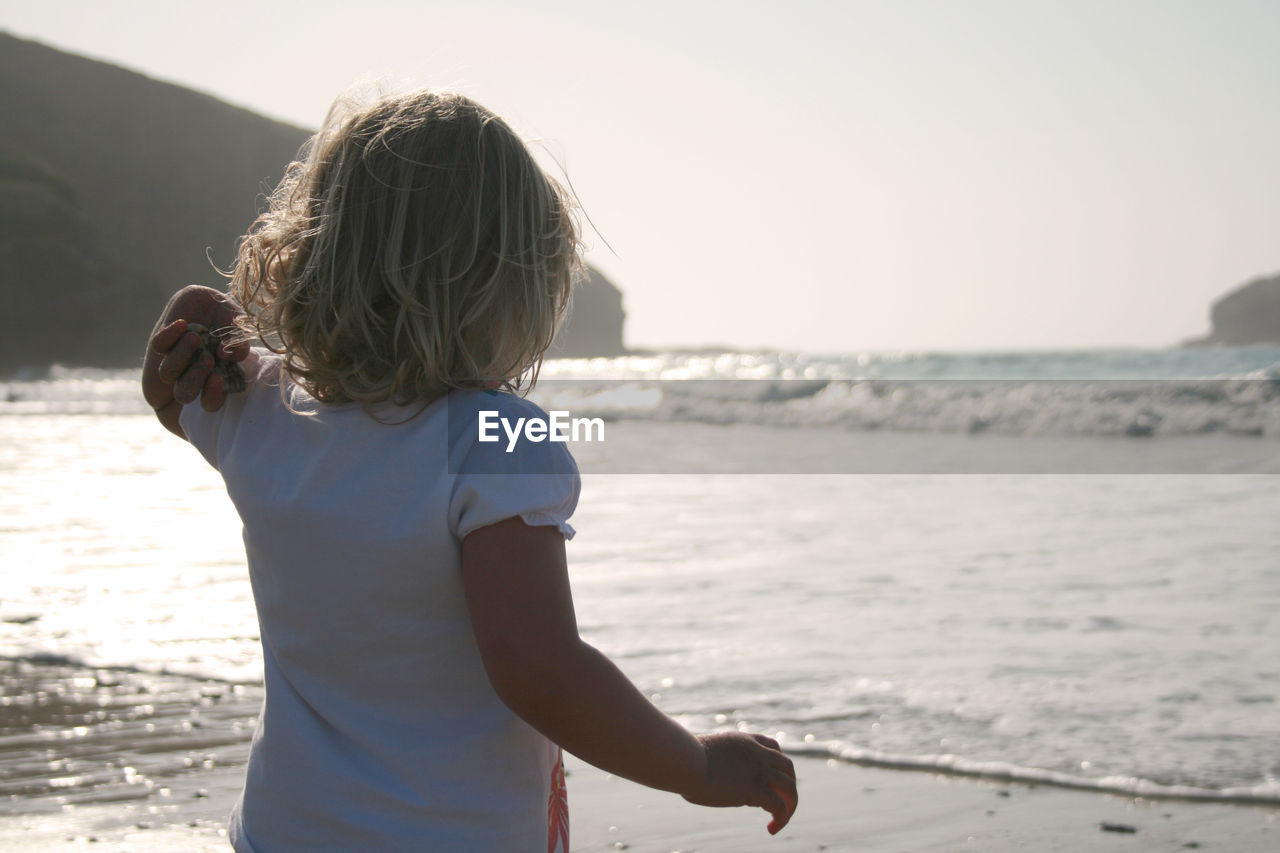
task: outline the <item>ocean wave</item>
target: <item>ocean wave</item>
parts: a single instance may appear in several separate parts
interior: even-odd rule
[[[848,363],[813,359],[788,367],[782,356],[727,354],[697,360],[651,357],[560,363],[546,372],[530,397],[545,407],[568,410],[575,416],[757,426],[838,428],[842,430],[1007,435],[1159,437],[1215,434],[1280,438],[1280,361],[1246,371],[1247,361],[1232,378],[1094,379],[1030,378],[848,378]],[[0,415],[135,415],[151,413],[139,391],[139,371],[54,367],[45,372],[0,383]],[[986,363],[975,356],[967,360],[971,371]],[[927,360],[915,365],[917,372],[932,373]],[[637,375],[618,377],[620,367],[630,367]],[[1065,372],[1062,363],[1051,370],[1040,364],[1040,372]],[[1024,365],[1038,363],[1026,355],[1014,360]],[[1201,369],[1224,366],[1205,363]]]
[[[45,370],[23,373],[9,381],[0,382],[0,415],[130,415],[151,413],[141,394],[139,369],[71,368],[55,365]]]
[[[531,397],[546,408],[566,409],[575,416],[782,427],[824,427],[858,431],[874,431],[1057,436],[1091,436],[1156,437],[1217,434],[1280,438],[1280,380],[1266,379],[1147,380],[703,380],[643,381],[554,380],[541,383]]]
[[[840,741],[794,743],[789,741],[783,745],[789,754],[832,759],[861,766],[898,770],[915,771],[1032,785],[1044,785],[1067,789],[1150,799],[1229,803],[1268,806],[1280,805],[1280,783],[1270,782],[1253,786],[1239,786],[1219,788],[1164,784],[1140,777],[1116,775],[1094,778],[997,761],[982,761],[949,754],[929,755],[899,755],[859,747]]]
[[[660,351],[610,358],[548,360],[542,372],[546,378],[646,379],[655,380],[708,379],[949,379],[1002,379],[1025,380],[1058,379],[1100,380],[1117,379],[1154,380],[1208,378],[1280,378],[1280,345],[1230,348],[959,352],[917,351],[831,353],[826,354],[791,351]]]

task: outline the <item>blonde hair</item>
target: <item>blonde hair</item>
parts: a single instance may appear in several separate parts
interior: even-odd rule
[[[269,205],[240,243],[230,290],[247,312],[239,321],[243,336],[258,338],[284,357],[284,370],[316,399],[330,403],[425,402],[458,388],[500,387],[513,393],[531,385],[568,305],[572,277],[580,270],[578,234],[569,194],[539,168],[522,141],[502,119],[462,95],[421,91],[390,97],[353,109],[339,101],[271,196]]]

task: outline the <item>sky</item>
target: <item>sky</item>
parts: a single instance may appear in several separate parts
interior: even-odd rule
[[[630,346],[729,345],[827,352],[1164,347],[1206,332],[1211,301],[1250,278],[1280,272],[1280,8],[1274,0],[848,0],[840,2],[585,2],[322,0],[197,3],[0,0],[0,30],[121,65],[311,129],[318,126],[334,96],[358,82],[461,90],[507,118],[535,147],[550,172],[567,174],[587,219],[588,259],[623,289]]]

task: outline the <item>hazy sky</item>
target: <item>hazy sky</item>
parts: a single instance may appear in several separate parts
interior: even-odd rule
[[[0,2],[0,28],[185,85],[307,127],[317,126],[333,96],[355,80],[386,76],[405,83],[459,89],[486,104],[561,160],[595,228],[588,257],[625,290],[629,344],[654,346],[707,343],[823,350],[1144,346],[1169,344],[1207,330],[1207,305],[1225,289],[1280,268],[1280,6],[1276,0],[857,0],[777,3],[421,2],[310,0],[303,2]]]

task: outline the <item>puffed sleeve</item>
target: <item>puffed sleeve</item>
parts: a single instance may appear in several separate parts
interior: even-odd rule
[[[518,441],[509,451],[510,441],[500,427],[496,430],[498,441],[480,442],[478,426],[481,413],[489,413],[490,422],[497,423],[501,418],[513,425],[520,419],[536,418],[548,421],[547,414],[536,405],[513,395],[490,392],[454,392],[449,399],[450,442],[451,448],[449,466],[454,479],[450,505],[450,529],[459,541],[476,529],[516,516],[531,526],[554,526],[568,539],[576,533],[568,520],[576,508],[582,482],[575,462],[564,441]]]

